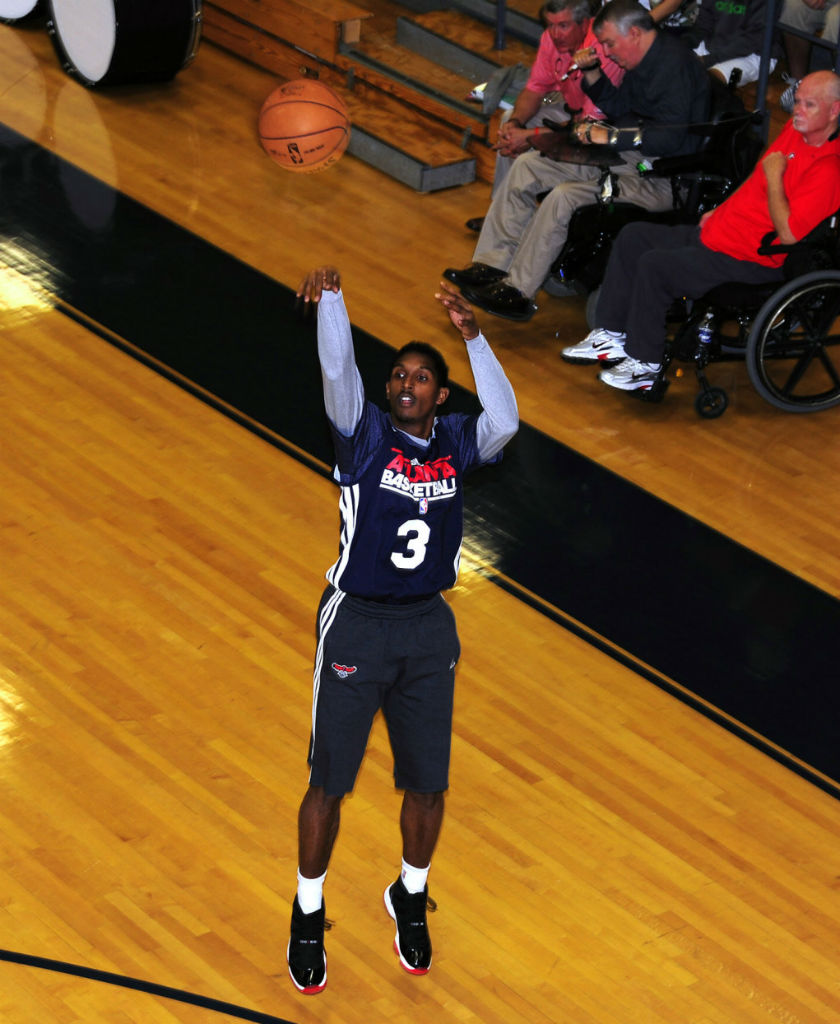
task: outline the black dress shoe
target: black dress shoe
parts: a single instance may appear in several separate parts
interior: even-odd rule
[[[457,270],[453,268],[447,268],[443,273],[443,277],[460,287],[466,286],[479,287],[498,282],[506,276],[504,271],[498,269],[482,263],[474,262],[462,270]]]
[[[467,301],[489,313],[507,319],[517,321],[525,321],[530,320],[537,308],[535,304],[519,290],[502,282],[500,282],[481,287],[466,287],[462,289],[462,294]]]
[[[466,221],[465,226],[468,230],[478,233],[483,229],[484,217],[474,217],[476,218],[471,218]]]

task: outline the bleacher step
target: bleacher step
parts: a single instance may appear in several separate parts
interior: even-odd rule
[[[476,180],[476,158],[457,140],[457,134],[429,119],[407,118],[400,100],[382,94],[375,103],[344,87],[336,87],[348,106],[352,124],[349,152],[411,188],[423,193],[470,183]]]

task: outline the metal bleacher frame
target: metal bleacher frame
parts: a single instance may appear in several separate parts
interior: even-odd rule
[[[766,108],[766,100],[770,71],[770,63],[773,53],[776,31],[784,31],[798,36],[822,48],[832,51],[834,55],[834,71],[840,75],[840,46],[837,40],[833,42],[824,38],[789,26],[777,20],[782,2],[782,0],[768,0],[764,42],[762,51],[760,68],[756,91],[757,99],[757,111],[763,115],[763,125],[764,141],[767,141],[769,118]]]

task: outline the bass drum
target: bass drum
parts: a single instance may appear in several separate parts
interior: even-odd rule
[[[132,83],[168,81],[194,59],[199,46],[201,19],[201,0],[46,0],[48,32],[64,69],[88,87]]]
[[[0,0],[0,23],[14,24],[42,12],[42,0]]]

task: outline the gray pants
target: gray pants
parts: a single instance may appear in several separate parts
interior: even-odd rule
[[[537,151],[529,151],[516,158],[509,173],[492,201],[474,252],[473,259],[507,272],[508,283],[532,299],[549,273],[551,265],[565,243],[570,219],[576,208],[596,202],[600,193],[601,168],[553,161]],[[637,151],[627,155],[625,162],[610,169],[619,177],[621,199],[651,210],[663,210],[673,206],[670,180],[639,176],[635,164],[643,157]],[[540,204],[536,198],[545,192],[549,193]]]

